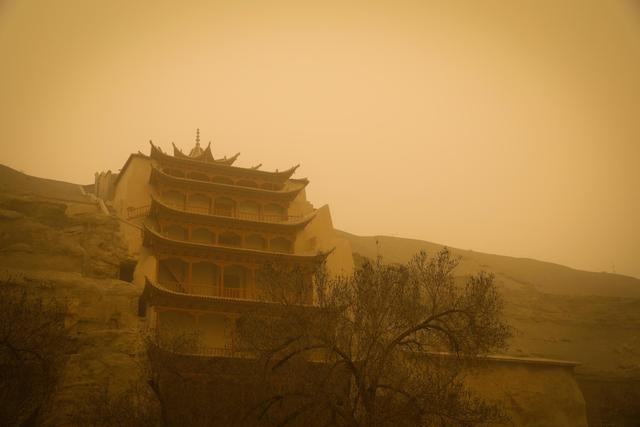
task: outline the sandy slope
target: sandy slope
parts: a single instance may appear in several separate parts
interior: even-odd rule
[[[35,195],[42,197],[79,202],[84,202],[87,200],[82,194],[80,190],[79,185],[66,182],[30,176],[6,166],[0,164],[0,193],[9,193],[13,195]]]

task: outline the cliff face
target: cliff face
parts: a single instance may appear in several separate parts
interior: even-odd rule
[[[117,236],[119,227],[118,222],[114,217],[99,214],[96,205],[89,203],[65,203],[36,196],[14,196],[2,195],[0,199],[0,267],[33,270],[51,270],[73,272],[78,272],[90,277],[117,277],[120,262],[127,258],[126,248]]]
[[[96,205],[83,199],[72,201],[62,201],[35,195],[5,195],[0,196],[0,279],[21,285],[34,294],[66,303],[68,312],[65,322],[75,344],[68,358],[52,398],[40,411],[40,424],[53,426],[74,425],[71,419],[78,408],[91,396],[106,387],[114,393],[129,386],[130,382],[141,377],[146,363],[141,336],[142,322],[137,316],[137,302],[141,291],[133,284],[117,279],[120,263],[130,257],[118,234],[119,224],[115,218],[101,214]],[[71,191],[80,191],[76,186]]]
[[[114,394],[129,387],[131,381],[138,380],[142,375],[146,361],[141,334],[142,324],[136,314],[137,300],[141,290],[128,283],[113,279],[99,279],[83,277],[79,272],[64,272],[48,270],[11,270],[3,274],[11,274],[13,281],[44,297],[66,302],[69,310],[66,321],[71,337],[75,342],[73,353],[69,355],[55,391],[50,401],[40,410],[40,424],[46,426],[57,426],[74,425],[73,419],[77,408],[87,404],[90,398],[106,387]]]

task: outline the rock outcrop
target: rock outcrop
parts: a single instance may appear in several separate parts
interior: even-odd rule
[[[115,394],[129,386],[131,381],[139,379],[144,371],[146,359],[141,332],[143,326],[136,314],[138,296],[142,290],[135,288],[133,284],[115,279],[99,279],[82,276],[79,272],[68,272],[40,270],[12,270],[4,270],[3,274],[10,276],[12,281],[43,297],[66,302],[68,309],[66,322],[71,338],[75,341],[74,352],[69,355],[55,391],[47,405],[41,409],[40,424],[46,426],[61,426],[74,425],[73,419],[78,407],[87,404],[85,400],[107,385],[110,391]]]
[[[55,392],[45,407],[40,409],[40,425],[59,426],[74,425],[73,417],[85,400],[107,385],[110,392],[116,394],[143,376],[146,362],[141,332],[144,324],[137,315],[138,298],[142,290],[133,284],[118,279],[119,264],[130,257],[119,235],[119,222],[115,217],[102,214],[96,207],[80,202],[66,202],[47,199],[34,195],[2,195],[0,199],[0,279],[12,282],[43,298],[52,298],[66,304],[68,311],[66,322],[71,338],[75,341],[74,352],[69,355]]]
[[[65,214],[70,204],[72,209],[75,204],[43,199],[37,196],[0,196],[0,268],[18,268],[26,270],[48,270],[78,272],[88,277],[103,278],[117,278],[120,263],[129,257],[126,247],[118,236],[119,225],[117,218],[99,213],[96,207],[90,204],[85,211],[71,215]]]

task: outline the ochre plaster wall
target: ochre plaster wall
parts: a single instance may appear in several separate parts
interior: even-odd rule
[[[151,159],[140,156],[132,156],[127,166],[121,173],[114,192],[113,206],[119,216],[126,219],[128,215],[128,208],[138,208],[150,204],[151,187],[149,181],[151,170]]]
[[[319,250],[324,252],[334,250],[327,258],[327,268],[329,272],[334,275],[348,275],[352,273],[354,266],[350,243],[345,239],[338,237],[333,228],[329,206],[325,205],[317,210],[316,217],[298,234],[295,244],[295,253],[311,252]]]
[[[144,287],[146,277],[153,281],[157,281],[157,259],[150,249],[145,247],[140,247],[140,253],[134,274],[134,283],[140,287]]]
[[[139,255],[142,245],[142,230],[140,225],[121,219],[120,222],[120,236],[122,240],[127,246],[129,256],[133,259],[137,259]]]
[[[313,205],[307,200],[306,195],[306,189],[302,189],[296,196],[293,201],[289,204],[288,213],[292,216],[302,216],[310,214],[313,210]]]
[[[113,196],[114,185],[117,174],[113,174],[110,170],[106,172],[96,172],[95,177],[94,190],[94,194],[98,197],[104,200],[110,200]]]

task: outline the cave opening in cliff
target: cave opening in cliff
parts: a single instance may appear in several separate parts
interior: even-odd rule
[[[133,282],[133,278],[135,269],[137,262],[132,260],[128,260],[120,262],[119,271],[119,279],[123,281]]]

